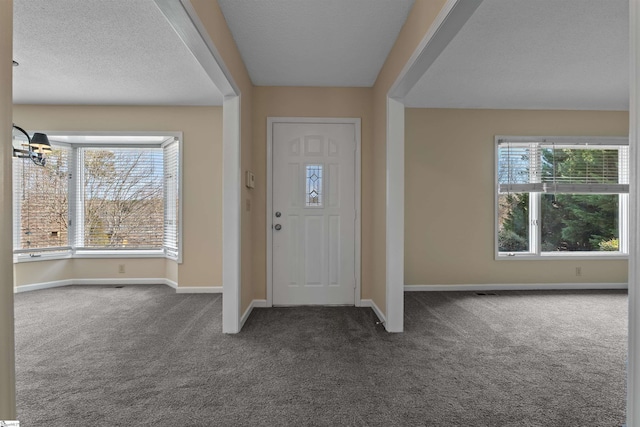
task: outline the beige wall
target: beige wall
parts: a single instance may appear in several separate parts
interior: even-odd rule
[[[371,205],[362,208],[372,210],[372,220],[369,229],[363,229],[363,234],[368,232],[372,237],[372,248],[371,259],[366,264],[371,266],[372,288],[372,299],[381,310],[386,314],[386,172],[386,156],[387,142],[386,138],[387,110],[387,94],[411,56],[423,38],[445,3],[445,0],[416,0],[412,9],[399,35],[380,72],[373,88],[373,147],[372,170],[377,172],[372,175],[373,181],[372,198]]]
[[[255,87],[253,102],[253,160],[256,183],[254,198],[253,243],[254,277],[257,293],[256,298],[266,298],[266,169],[267,117],[348,117],[361,118],[362,176],[362,206],[369,206],[371,202],[371,141],[372,117],[371,100],[372,92],[370,88],[262,87]],[[371,298],[371,266],[365,262],[371,260],[370,251],[372,244],[369,233],[362,232],[362,298]],[[363,209],[362,222],[362,230],[370,229],[371,217],[367,209]]]
[[[175,261],[167,259],[166,261],[165,259],[165,278],[177,284],[179,281],[178,268],[179,270],[179,264]]]
[[[0,420],[15,419],[16,413],[15,401],[14,326],[12,255],[12,211],[10,207],[12,202],[11,167],[11,144],[6,143],[11,140],[12,106],[12,31],[13,1],[0,1],[0,180],[0,245]]]
[[[252,170],[252,153],[251,149],[252,141],[252,109],[253,87],[249,75],[219,6],[217,1],[205,0],[191,0],[192,5],[218,51],[241,93],[240,101],[241,105],[241,115],[240,119],[241,133],[241,168],[243,175],[245,170]],[[250,207],[253,205],[253,192],[242,185],[241,204],[242,208],[241,219],[241,257],[240,261],[241,271],[241,314],[245,311],[253,299],[258,298],[262,291],[253,279],[252,271],[253,261],[253,248],[252,223],[255,217],[260,213]]]
[[[13,265],[14,277],[14,286],[17,287],[28,285],[44,283],[54,281],[70,280],[74,278],[73,260],[68,259],[62,260],[38,261],[18,263]],[[116,277],[117,267],[116,268],[109,277]]]
[[[494,135],[619,136],[628,136],[628,112],[490,110],[405,109],[405,284],[489,284],[512,283],[623,283],[627,281],[627,260],[528,261],[494,260]],[[576,266],[582,267],[582,277],[575,277]]]
[[[119,106],[47,106],[15,105],[13,113],[14,121],[29,130],[66,131],[183,131],[183,264],[177,265],[174,261],[161,259],[82,259],[20,263],[15,266],[15,286],[76,278],[151,278],[166,277],[182,286],[222,286],[222,107],[141,107]],[[118,264],[125,264],[125,274],[118,273]]]

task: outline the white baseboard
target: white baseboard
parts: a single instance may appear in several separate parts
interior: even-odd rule
[[[107,279],[70,279],[39,283],[19,286],[14,288],[14,293],[18,293],[66,286],[77,285],[101,285],[105,286],[120,285],[166,285],[174,289],[178,293],[184,294],[191,293],[222,293],[222,287],[179,287],[177,283],[171,280],[164,278],[109,278]]]
[[[372,308],[372,309],[380,321],[383,325],[386,325],[386,318],[385,316],[380,309],[372,299],[361,299],[360,304],[361,307],[368,307]]]
[[[419,291],[489,291],[512,290],[599,290],[622,289],[628,289],[628,283],[525,283],[521,284],[462,284],[440,285],[436,284],[432,285],[404,285],[404,292]]]
[[[267,307],[267,301],[262,299],[254,299],[249,305],[243,314],[240,321],[240,331],[254,308],[262,308]]]
[[[164,284],[174,289],[176,289],[179,287],[177,282],[173,281],[169,279],[164,279]]]
[[[75,281],[71,280],[58,280],[60,281],[55,281],[39,283],[14,287],[14,293],[19,293],[39,290],[52,288],[73,285]]]
[[[213,287],[206,287],[175,287],[177,293],[181,294],[186,293],[223,293],[223,287],[219,286],[220,287],[211,286]]]
[[[151,285],[166,284],[166,278],[108,278],[106,279],[72,279],[74,285],[104,285],[108,286],[115,285]]]

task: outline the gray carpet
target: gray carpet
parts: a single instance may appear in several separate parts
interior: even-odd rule
[[[221,295],[180,295],[165,286],[89,287],[76,286],[16,294],[17,397],[20,426],[129,426],[160,425],[208,426],[339,426],[619,426],[624,422],[627,295],[619,291],[545,292],[504,292],[482,296],[464,293],[405,293],[405,334],[387,334],[375,321],[371,309],[347,307],[255,309],[240,335],[221,335]]]

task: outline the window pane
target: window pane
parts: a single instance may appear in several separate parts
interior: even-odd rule
[[[500,252],[529,252],[529,193],[510,193],[499,195],[498,200],[498,243]]]
[[[179,172],[178,168],[179,162],[179,143],[175,141],[164,147],[164,190],[165,196],[164,229],[165,233],[164,238],[164,244],[166,251],[172,255],[176,256],[178,252],[179,240],[179,207],[180,201],[179,188]]]
[[[84,187],[84,221],[83,246],[89,248],[120,248],[131,249],[162,248],[164,215],[163,178],[163,154],[161,148],[130,149],[92,149],[83,149]]]
[[[619,251],[619,227],[618,223],[619,201],[619,195],[542,194],[541,202],[542,238],[542,252],[567,251]]]
[[[311,207],[321,207],[323,203],[323,165],[306,165],[306,206]]]
[[[513,144],[508,143],[498,146],[498,167],[497,172],[499,184],[523,184],[537,181],[536,176],[536,169],[538,152],[534,145],[530,144]]]
[[[45,167],[35,165],[30,159],[13,158],[14,186],[14,204],[16,205],[15,226],[17,235],[15,241],[15,249],[40,249],[56,247],[63,247],[68,245],[67,233],[68,217],[68,183],[69,149],[54,148],[52,152],[47,154]]]
[[[619,175],[619,149],[587,148],[565,148],[559,147],[543,147],[542,152],[542,162],[543,182],[549,182],[579,184],[616,184],[621,182]]]

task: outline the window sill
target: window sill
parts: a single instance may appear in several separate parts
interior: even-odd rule
[[[39,254],[35,256],[32,256],[28,254],[14,254],[13,259],[14,264],[19,263],[33,262],[48,261],[60,260],[73,258],[70,252],[62,254]]]
[[[84,259],[89,258],[165,258],[166,254],[161,250],[89,250],[76,250],[72,258]]]
[[[587,260],[629,260],[629,254],[615,253],[607,254],[581,253],[574,252],[572,253],[549,253],[537,255],[538,254],[516,254],[512,255],[502,254],[498,254],[494,259],[498,261],[511,261],[518,260],[516,261],[529,260],[543,260],[547,261],[552,260]]]
[[[24,253],[18,254],[14,254],[13,259],[14,264],[18,263],[61,260],[68,259],[113,259],[124,258],[131,259],[154,258],[164,258],[173,260],[177,260],[177,257],[168,255],[161,250],[120,250],[116,251],[94,250],[80,250],[73,252],[69,252],[62,254],[58,253],[54,254],[41,253],[34,256]]]

